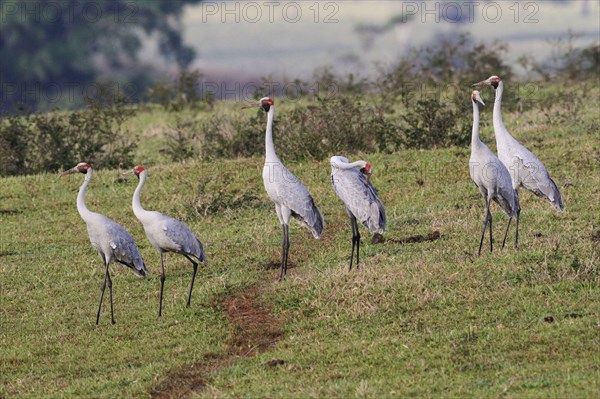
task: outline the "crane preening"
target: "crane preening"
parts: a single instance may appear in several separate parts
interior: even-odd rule
[[[283,238],[282,258],[279,281],[284,280],[287,270],[289,246],[289,225],[290,217],[294,217],[301,225],[309,229],[315,238],[319,239],[323,233],[324,221],[322,216],[309,192],[299,179],[290,172],[281,162],[276,154],[272,134],[272,128],[275,108],[273,99],[264,97],[257,102],[241,108],[248,108],[259,107],[268,113],[267,125],[265,135],[265,161],[263,169],[263,182],[268,195],[275,204],[276,212],[282,228]]]
[[[100,214],[89,211],[85,203],[85,195],[93,173],[92,167],[86,163],[79,163],[78,165],[62,173],[61,176],[76,173],[82,173],[86,175],[84,181],[79,190],[77,198],[77,208],[81,218],[85,221],[92,246],[98,251],[104,263],[105,269],[104,281],[101,287],[101,295],[97,313],[96,325],[98,325],[106,284],[109,288],[111,312],[111,322],[115,325],[113,306],[112,281],[110,276],[109,265],[114,261],[131,269],[139,277],[147,277],[147,269],[132,237],[122,226],[110,219]]]
[[[199,262],[206,262],[206,258],[202,244],[186,224],[156,211],[148,211],[142,208],[140,201],[140,197],[141,191],[145,184],[147,177],[147,171],[140,165],[125,174],[133,174],[138,177],[139,182],[132,199],[132,206],[134,214],[142,224],[147,237],[151,244],[156,248],[160,255],[161,267],[161,281],[158,316],[162,317],[162,312],[163,292],[165,279],[164,256],[164,252],[172,252],[180,254],[187,258],[193,264],[193,272],[186,306],[189,307],[191,302],[191,297]]]
[[[484,198],[486,206],[486,214],[484,218],[483,228],[478,253],[480,256],[487,224],[489,223],[490,253],[493,249],[492,228],[492,218],[490,210],[490,205],[492,200],[498,203],[509,218],[502,245],[504,247],[512,218],[515,217],[518,225],[519,207],[518,199],[516,192],[513,188],[510,174],[506,167],[486,145],[480,140],[479,133],[479,113],[478,102],[484,104],[478,91],[473,91],[471,95],[473,110],[473,121],[471,145],[471,153],[469,164],[470,176]]]
[[[512,184],[518,196],[518,188],[523,187],[532,192],[537,196],[548,200],[557,211],[562,212],[564,208],[561,193],[542,162],[532,153],[515,139],[508,131],[504,125],[501,112],[501,105],[503,90],[503,80],[497,76],[492,76],[485,80],[474,84],[473,87],[490,86],[495,89],[495,101],[493,109],[493,124],[497,147],[498,157],[508,170],[512,180]],[[515,246],[518,246],[518,223],[519,219],[517,216]]]
[[[350,163],[347,158],[340,156],[333,156],[330,160],[332,170],[331,179],[334,190],[344,203],[349,217],[352,230],[352,247],[349,266],[351,271],[355,246],[356,248],[356,267],[359,268],[360,234],[357,219],[373,234],[373,242],[383,242],[383,233],[386,228],[386,216],[385,209],[377,194],[376,190],[370,182],[371,170],[371,165],[363,160]]]

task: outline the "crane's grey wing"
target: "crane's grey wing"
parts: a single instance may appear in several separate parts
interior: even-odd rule
[[[116,261],[121,264],[131,268],[134,273],[140,276],[147,276],[147,270],[140,253],[131,235],[121,226],[112,220],[108,219],[110,222],[107,227],[107,232],[110,238],[109,244],[113,251],[113,255]]]
[[[493,166],[493,171],[488,169],[486,176],[491,176],[495,185],[495,196],[493,200],[498,203],[505,213],[510,217],[515,217],[520,209],[517,193],[513,187],[511,175],[505,165],[490,151],[490,155],[488,158],[487,165]]]
[[[373,202],[373,204],[376,204],[379,212],[379,219],[377,224],[378,228],[378,231],[373,231],[371,227],[368,226],[371,232],[375,233],[383,234],[387,227],[387,219],[385,209],[383,204],[379,198],[376,188],[370,183],[368,183],[369,195],[370,198]]]
[[[276,190],[281,203],[292,211],[292,216],[297,219],[300,224],[309,229],[315,238],[320,238],[323,232],[324,224],[323,218],[319,210],[316,206],[312,197],[307,189],[291,172],[287,171],[286,178],[278,184]]]
[[[377,194],[375,187],[369,183],[364,175],[354,168],[347,170],[336,170],[332,177],[332,182],[335,192],[342,200],[350,212],[366,227],[373,233],[377,233],[382,234],[386,228],[386,218],[385,209]]]
[[[165,216],[165,217],[161,224],[161,227],[167,237],[175,246],[174,251],[182,253],[192,255],[201,261],[205,261],[205,255],[202,244],[187,225],[175,219]]]
[[[494,201],[498,203],[505,213],[510,217],[516,217],[520,209],[517,192],[513,189],[512,180],[508,171],[503,164],[500,164],[501,168],[498,169],[498,178],[496,194]]]
[[[543,164],[535,155],[525,148],[523,146],[515,158],[517,165],[514,165],[518,168],[519,178],[521,185],[539,197],[546,199],[550,202],[557,211],[563,211],[564,207],[561,194],[557,186],[550,176],[547,170]]]

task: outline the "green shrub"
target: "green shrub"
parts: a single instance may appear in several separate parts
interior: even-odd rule
[[[28,151],[29,147],[28,138],[32,136],[31,127],[28,116],[20,116],[14,115],[0,120],[0,176],[24,174],[27,170],[28,164]]]
[[[172,130],[172,133],[167,133],[166,137],[167,141],[167,145],[166,154],[169,155],[173,162],[179,162],[193,157],[197,155],[197,151],[193,141],[196,139],[196,133],[197,125],[194,121],[183,119],[177,116],[175,126]]]
[[[410,148],[420,148],[425,149],[443,147],[454,145],[460,146],[467,145],[470,140],[470,126],[465,119],[461,121],[461,113],[454,110],[443,103],[435,99],[427,99],[417,101],[416,106],[408,111],[403,117],[406,125],[400,128],[403,134],[402,142],[405,147]]]
[[[264,134],[266,123],[266,113],[261,110],[257,110],[253,116],[248,116],[244,113],[216,114],[212,116],[209,120],[201,124],[200,128],[202,145],[202,156],[205,158],[226,158],[249,157],[264,153]],[[274,124],[274,130],[277,131],[278,122],[276,117]]]
[[[0,162],[0,175],[14,175],[56,171],[73,166],[73,164],[84,160],[97,166],[110,168],[131,166],[136,145],[129,140],[129,134],[124,127],[124,122],[134,114],[133,108],[129,107],[124,97],[111,93],[106,87],[102,87],[96,98],[86,98],[87,108],[67,114],[56,112],[44,114],[32,114],[8,117],[0,121],[0,152],[3,156]]]
[[[175,83],[170,83],[158,82],[146,91],[146,96],[149,102],[161,104],[166,111],[179,112],[185,109],[199,109],[201,105],[200,85],[204,76],[197,70],[192,71],[182,70]],[[214,100],[212,93],[206,93],[207,99],[207,104],[212,107]]]

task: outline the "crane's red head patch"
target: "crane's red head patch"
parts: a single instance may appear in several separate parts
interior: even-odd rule
[[[491,86],[495,89],[497,88],[499,84],[502,79],[499,77],[494,75],[488,79],[490,83]]]
[[[371,164],[367,162],[366,162],[364,167],[361,168],[360,171],[363,174],[367,176],[367,179],[371,174]]]
[[[143,166],[142,165],[138,165],[134,170],[134,174],[137,176],[138,176],[145,170]]]
[[[91,167],[88,163],[81,163],[79,164],[78,164],[76,168],[77,168],[80,173],[86,174],[87,172]]]
[[[260,100],[260,102],[261,106],[265,112],[267,112],[271,109],[269,108],[274,105],[274,101],[273,99],[268,97],[265,97]]]

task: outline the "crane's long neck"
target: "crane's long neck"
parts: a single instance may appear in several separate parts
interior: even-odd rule
[[[274,109],[276,108],[272,104],[268,112],[268,117],[266,130],[265,137],[265,162],[279,162],[278,158],[275,152],[275,149],[273,141],[272,128],[274,117]]]
[[[138,219],[142,219],[147,212],[147,211],[142,208],[140,200],[141,191],[146,181],[147,176],[147,172],[145,170],[140,173],[139,178],[139,182],[132,199],[132,207],[134,213]]]
[[[473,110],[473,117],[472,136],[471,145],[473,149],[481,143],[479,132],[479,122],[480,124],[479,108],[477,102],[472,100]]]
[[[501,108],[501,104],[503,92],[503,81],[499,81],[497,89],[496,87],[495,101],[493,109],[493,122],[496,139],[497,143],[498,143],[499,136],[505,137],[508,133],[503,123]]]
[[[335,162],[334,165],[337,168],[346,170],[347,169],[351,169],[357,167],[361,168],[365,167],[366,163],[365,161],[361,160],[350,163],[342,162]]]
[[[84,181],[79,190],[77,198],[77,208],[79,213],[83,220],[87,222],[94,214],[87,208],[85,201],[85,197],[87,189],[92,177],[93,173],[92,168],[88,168]]]

